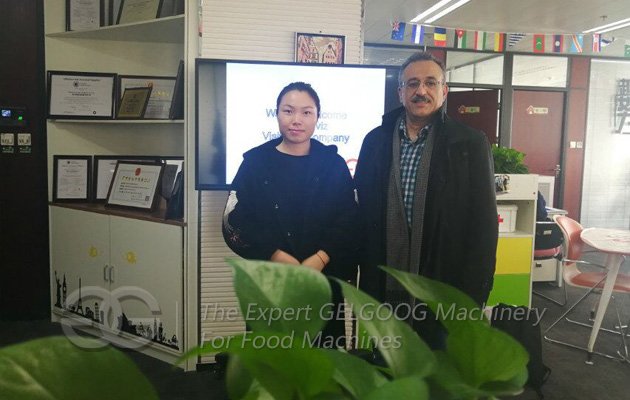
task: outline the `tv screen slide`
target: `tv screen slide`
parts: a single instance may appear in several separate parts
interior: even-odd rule
[[[349,170],[353,173],[363,139],[368,132],[380,124],[384,112],[399,105],[396,92],[397,67],[350,65],[330,66],[289,63],[255,62],[197,59],[196,66],[197,113],[197,166],[196,189],[226,189],[232,181],[243,159],[243,153],[267,141],[280,137],[276,116],[276,99],[283,87],[292,82],[301,81],[311,84],[320,97],[321,106],[320,115],[313,138],[327,145],[337,145],[338,153],[346,160]]]

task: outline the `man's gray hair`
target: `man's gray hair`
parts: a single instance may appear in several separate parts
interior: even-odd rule
[[[403,85],[402,84],[404,70],[412,63],[422,61],[433,61],[441,68],[444,79],[446,76],[446,69],[445,65],[443,61],[437,58],[430,53],[426,52],[417,52],[408,57],[403,63],[399,71],[398,82],[399,86]]]

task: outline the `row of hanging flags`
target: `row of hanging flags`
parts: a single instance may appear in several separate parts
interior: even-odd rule
[[[481,50],[491,50],[497,52],[504,52],[504,46],[512,47],[522,40],[527,35],[523,33],[504,33],[459,29],[455,29],[454,42],[454,48]],[[543,53],[547,52],[562,53],[565,49],[565,42],[569,53],[582,53],[584,49],[584,34],[553,34],[551,43],[546,43],[546,34],[533,34],[532,49],[533,53]],[[428,45],[425,33],[430,27],[423,25],[394,22],[392,25],[391,40],[404,41],[406,26],[411,25],[410,42],[421,45]],[[433,27],[433,47],[447,47],[447,28],[439,27]],[[596,33],[592,35],[592,45],[591,52],[596,53],[601,52],[602,48],[611,43],[615,40],[603,38],[601,34]],[[630,56],[630,46],[626,46],[625,56]]]

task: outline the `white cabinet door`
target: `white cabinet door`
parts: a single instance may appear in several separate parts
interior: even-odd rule
[[[60,312],[64,309],[96,321],[101,321],[101,315],[96,304],[103,300],[109,289],[107,278],[110,249],[109,226],[109,217],[105,215],[53,206],[50,210],[51,266],[51,303],[53,311]]]
[[[183,228],[178,226],[111,216],[110,221],[111,258],[114,274],[112,278],[112,295],[120,301],[124,315],[119,321],[123,331],[146,338],[175,350],[181,350],[180,344],[183,333]]]

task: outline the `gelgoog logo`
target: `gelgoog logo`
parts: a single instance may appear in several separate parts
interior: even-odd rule
[[[96,304],[95,308],[97,313],[96,319],[98,323],[86,318],[73,318],[65,316],[60,319],[63,332],[70,341],[81,348],[90,349],[97,349],[109,345],[107,341],[98,342],[80,335],[75,329],[91,327],[90,332],[99,338],[112,337],[112,336],[123,337],[122,325],[124,316],[121,302],[132,300],[135,307],[139,303],[145,306],[152,316],[147,318],[134,318],[135,323],[141,326],[155,324],[157,316],[161,315],[161,310],[155,297],[145,289],[134,286],[123,286],[110,291],[98,286],[88,286],[72,292],[66,297],[66,304],[72,304],[82,308],[82,303],[88,300]],[[124,347],[132,349],[138,349],[151,343],[156,331],[149,335],[133,335],[134,340],[127,343]]]

